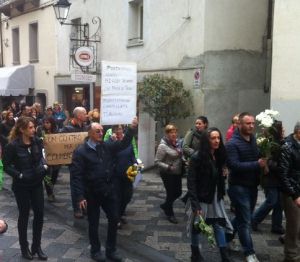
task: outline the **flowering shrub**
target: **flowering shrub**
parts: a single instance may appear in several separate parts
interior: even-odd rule
[[[275,117],[279,115],[279,112],[277,111],[266,109],[266,110],[262,112],[256,116],[256,120],[259,122],[259,126],[263,127],[262,128],[262,133],[258,134],[257,137],[257,144],[260,150],[262,157],[270,158],[273,151],[279,150],[280,146],[276,141],[275,143],[275,141],[271,131],[270,130],[274,128],[273,126],[275,119]]]

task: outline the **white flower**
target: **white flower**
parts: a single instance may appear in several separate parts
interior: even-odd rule
[[[279,115],[279,112],[278,111],[266,109],[265,112],[266,114],[274,118],[275,117]]]
[[[279,112],[274,110],[266,109],[266,110],[257,115],[256,118],[257,121],[260,122],[260,126],[267,127],[265,128],[271,127],[274,122],[275,118],[275,117],[279,115]]]
[[[265,116],[261,121],[261,125],[265,127],[271,127],[274,121],[274,120],[273,118],[269,116]]]
[[[266,139],[265,137],[260,137],[258,138],[257,139],[257,144],[259,145],[263,143]]]
[[[261,112],[260,114],[256,116],[256,120],[261,122],[262,120],[266,115],[264,112]]]

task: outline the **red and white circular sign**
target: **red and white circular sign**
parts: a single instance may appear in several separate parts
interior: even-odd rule
[[[94,55],[92,49],[88,47],[79,47],[75,52],[74,58],[76,63],[80,66],[84,66],[86,67],[92,64],[94,59]]]

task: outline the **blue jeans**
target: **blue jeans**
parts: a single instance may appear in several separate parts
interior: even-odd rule
[[[252,213],[254,209],[256,203],[257,197],[257,187],[250,187],[234,185],[230,185],[228,191],[229,197],[235,208],[235,217],[232,221],[233,229],[238,232],[239,239],[244,251],[245,256],[247,256],[255,253],[253,248],[253,244],[251,234],[251,221]]]
[[[227,245],[225,234],[225,228],[221,226],[217,223],[216,223],[211,226],[213,226],[214,234],[218,247],[226,247]],[[194,246],[199,246],[200,240],[200,233],[197,233],[192,230],[191,239],[191,245]]]
[[[267,187],[269,188],[265,188],[265,195],[266,199],[265,200],[258,208],[254,213],[252,218],[252,222],[256,224],[258,224],[262,222],[272,209],[273,209],[272,216],[272,230],[277,230],[282,228],[282,218],[283,220],[282,209],[280,199],[280,195],[279,188],[275,187]]]

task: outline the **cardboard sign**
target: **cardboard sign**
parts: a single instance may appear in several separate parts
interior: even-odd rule
[[[102,82],[101,93],[101,117],[100,122],[102,125],[125,124],[130,124],[132,120],[136,115],[136,107],[137,85],[137,67],[135,63],[116,62],[102,61],[102,73],[101,78]]]
[[[44,140],[45,155],[46,159],[48,165],[69,164],[72,162],[72,158],[73,152],[77,147],[78,145],[83,144],[84,140],[88,134],[87,132],[77,132],[73,133],[65,133],[57,134],[45,135]]]

